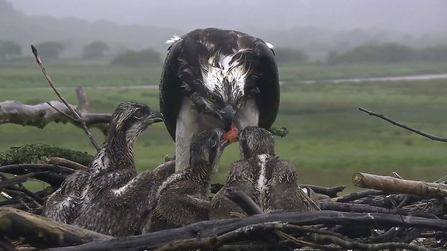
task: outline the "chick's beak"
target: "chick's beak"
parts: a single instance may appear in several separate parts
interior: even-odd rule
[[[164,121],[164,117],[162,113],[158,111],[154,111],[152,114],[147,117],[147,120],[150,124]]]

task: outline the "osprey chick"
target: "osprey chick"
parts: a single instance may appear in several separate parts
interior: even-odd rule
[[[155,202],[154,197],[161,182],[150,170],[137,175],[134,160],[133,145],[139,135],[151,124],[163,121],[162,113],[151,109],[146,104],[127,102],[120,104],[112,115],[109,129],[105,140],[87,170],[80,170],[69,176],[58,190],[48,197],[44,207],[43,215],[54,220],[88,229],[108,235],[119,236],[133,235],[140,227],[145,216],[150,213]]]
[[[298,179],[296,167],[292,162],[285,160],[279,160],[274,151],[274,139],[270,132],[262,128],[250,126],[239,132],[239,142],[242,160],[237,161],[231,164],[225,186],[211,199],[210,219],[219,219],[230,218],[230,212],[244,213],[241,208],[229,199],[224,196],[225,188],[235,187],[241,190],[255,202],[266,213],[278,210],[289,212],[312,211],[314,204],[319,202],[311,202],[307,200],[298,184]]]
[[[143,230],[143,232],[155,232],[161,230],[184,226],[196,222],[208,219],[209,209],[209,202],[211,179],[217,171],[220,158],[224,148],[230,143],[223,139],[224,130],[219,127],[211,131],[206,131],[201,133],[195,138],[191,148],[191,153],[188,167],[183,170],[172,175],[159,187],[156,198],[156,206],[149,224]]]

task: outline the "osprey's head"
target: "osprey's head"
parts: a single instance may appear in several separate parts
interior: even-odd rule
[[[136,139],[140,134],[146,130],[149,125],[159,122],[163,121],[163,115],[158,111],[151,109],[147,105],[140,103],[129,102],[125,102],[118,105],[118,106],[112,115],[109,129],[107,133],[106,140],[105,142],[112,141],[114,143],[118,143],[122,140],[121,144],[125,144],[131,148]]]
[[[274,155],[274,143],[275,145],[274,139],[271,133],[265,129],[260,127],[252,126],[247,126],[243,130],[239,132],[239,142],[242,158],[247,159],[262,154],[270,154]]]
[[[211,114],[222,120],[224,131],[230,130],[233,120],[240,108],[247,99],[252,98],[255,93],[259,91],[254,84],[253,80],[257,77],[252,70],[250,66],[251,65],[246,54],[251,54],[247,49],[230,55],[225,55],[218,52],[200,61],[201,69],[200,73],[201,77],[198,81],[200,81],[199,88],[193,91],[190,97],[200,112]]]

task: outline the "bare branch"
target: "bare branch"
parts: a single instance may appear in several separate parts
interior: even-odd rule
[[[388,250],[403,249],[407,250],[428,251],[429,249],[405,243],[380,243],[368,244],[362,243],[355,241],[347,241],[334,236],[329,236],[318,234],[311,234],[311,237],[314,242],[321,243],[333,243],[347,249],[375,250]]]
[[[396,193],[409,194],[418,196],[431,197],[447,197],[447,185],[436,183],[429,183],[421,181],[417,181],[400,179],[388,176],[372,175],[374,174],[362,173],[359,172],[352,175],[352,181],[355,186],[366,188],[371,188],[383,191],[389,193]]]
[[[59,92],[56,88],[46,70],[38,54],[38,52],[34,45],[31,45],[32,51],[35,57],[37,62],[41,69],[45,77],[54,91],[60,99],[67,107],[70,111],[79,121],[83,129],[98,152],[100,149],[100,147],[89,130],[85,122],[82,118],[71,106]]]
[[[311,189],[316,193],[318,193],[326,195],[332,198],[337,197],[337,193],[341,192],[347,187],[345,186],[326,187],[321,186],[305,184],[300,184],[300,187],[306,187]]]
[[[7,101],[0,102],[0,124],[10,123],[22,125],[35,126],[39,128],[43,128],[48,124],[52,122],[61,123],[66,123],[68,122],[80,127],[80,124],[64,116],[51,107],[54,107],[65,113],[69,112],[68,108],[62,103],[58,101],[51,101],[49,103],[43,103],[35,105],[27,105],[14,100],[9,100]],[[98,128],[101,130],[108,126],[111,118],[111,114],[99,113],[82,113],[80,114],[87,126],[91,128]],[[74,110],[79,109],[75,106],[71,105]]]
[[[76,91],[77,96],[78,100],[78,104],[80,112],[83,113],[87,113],[88,111],[88,103],[87,98],[85,94],[84,89],[82,86],[77,86]]]
[[[86,170],[87,168],[87,167],[83,165],[78,163],[64,158],[57,157],[53,157],[47,162],[50,164],[67,167],[77,170]]]
[[[447,142],[447,138],[438,137],[424,132],[410,127],[405,125],[401,123],[386,117],[385,115],[376,113],[365,109],[361,107],[359,107],[359,110],[364,112],[368,114],[369,115],[377,117],[389,122],[394,125],[408,130],[420,135],[436,141]]]
[[[367,191],[356,192],[338,197],[332,198],[331,201],[340,202],[347,202],[356,200],[362,198],[372,195],[378,195],[382,194],[382,191],[374,190],[365,190]]]
[[[1,235],[10,239],[21,239],[23,243],[33,244],[37,247],[52,247],[72,245],[77,245],[95,240],[108,240],[113,237],[105,235],[99,233],[54,221],[38,215],[34,215],[23,211],[6,207],[4,208],[0,208],[0,233]]]
[[[50,102],[46,102],[46,103],[58,112],[60,113],[71,120],[77,123],[81,122],[78,119],[74,118],[66,113],[57,108],[58,107],[53,106]]]

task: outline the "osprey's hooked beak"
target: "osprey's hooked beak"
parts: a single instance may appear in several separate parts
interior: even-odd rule
[[[227,105],[224,109],[218,112],[220,118],[224,125],[224,130],[226,131],[230,131],[234,116],[234,111],[231,105]]]

